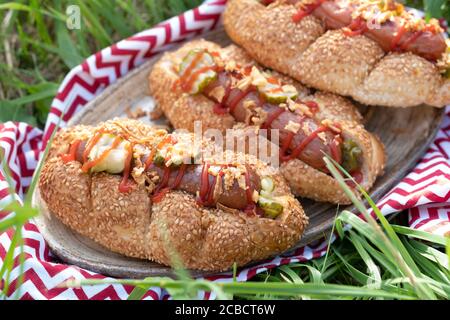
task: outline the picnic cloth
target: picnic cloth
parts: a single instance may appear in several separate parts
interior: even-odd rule
[[[204,2],[201,6],[157,25],[100,51],[86,59],[83,63],[71,70],[64,79],[52,104],[44,131],[30,126],[24,123],[10,122],[0,124],[0,147],[4,149],[5,158],[12,174],[15,196],[8,193],[4,167],[0,172],[0,210],[11,201],[11,196],[21,200],[29,185],[40,155],[52,132],[56,127],[61,114],[64,115],[60,125],[64,126],[70,118],[107,87],[147,60],[155,54],[170,48],[174,44],[218,27],[221,23],[221,14],[225,8],[226,0],[210,0]],[[409,225],[414,228],[442,235],[450,235],[450,108],[446,108],[446,115],[438,134],[417,166],[397,185],[377,203],[384,215],[404,210],[409,212]],[[129,286],[117,285],[88,286],[80,288],[59,288],[59,284],[70,279],[103,279],[105,276],[71,265],[57,263],[48,246],[33,221],[29,221],[23,229],[25,260],[23,285],[18,289],[16,284],[20,269],[17,263],[10,276],[12,283],[9,293],[10,298],[16,294],[23,299],[126,299],[133,288]],[[261,272],[281,265],[308,260],[322,256],[327,250],[327,241],[320,241],[315,243],[249,268],[238,271],[237,281],[246,281]],[[0,266],[10,245],[13,229],[0,234]],[[165,291],[159,288],[152,288],[145,294],[144,299],[167,299],[171,296]],[[231,281],[232,277],[231,273],[223,273],[207,278],[214,281]],[[204,299],[213,298],[208,292],[202,292],[199,297]],[[0,220],[8,214],[0,211]],[[14,254],[18,256],[20,250],[16,250]]]

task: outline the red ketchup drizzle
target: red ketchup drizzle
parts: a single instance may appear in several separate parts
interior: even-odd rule
[[[192,72],[193,72],[195,67],[200,61],[204,53],[202,52],[198,52],[194,58],[192,59],[191,63],[185,70],[183,74],[180,78],[180,82],[183,83],[187,81],[191,76]]]
[[[180,77],[172,84],[171,91],[175,91],[178,86],[181,85],[182,89],[184,90],[183,86],[184,88],[185,83],[191,75],[191,74],[194,69],[196,65],[200,60],[202,58],[203,54],[202,52],[199,52],[193,59],[190,64],[186,69],[181,77]]]
[[[263,215],[263,211],[262,210],[258,210],[258,208],[254,202],[253,201],[253,193],[254,189],[251,186],[251,184],[249,172],[247,167],[246,166],[245,177],[246,189],[247,205],[243,212],[247,213],[249,215],[257,214],[258,215]]]
[[[155,192],[152,198],[153,202],[157,203],[161,201],[166,193],[171,189],[167,187],[167,185],[170,177],[170,173],[171,173],[170,167],[164,166],[164,171],[163,176],[160,182],[157,187],[156,186]]]
[[[398,30],[395,36],[392,41],[391,46],[391,51],[396,51],[400,49],[402,48],[399,45],[400,42],[402,38],[406,32],[406,28],[402,25],[400,25]]]
[[[204,52],[199,52],[193,59],[190,64],[186,69],[184,73],[173,83],[171,90],[175,91],[177,86],[180,85],[182,90],[186,92],[190,91],[193,85],[199,76],[203,73],[207,72],[211,70],[215,71],[219,71],[222,69],[215,65],[205,66],[200,68],[194,71],[195,67],[200,61],[203,56]],[[219,55],[217,52],[212,52],[211,55],[215,57]]]
[[[76,153],[78,149],[81,142],[81,140],[76,140],[70,145],[69,152],[66,154],[62,154],[61,157],[64,163],[69,163],[67,162],[75,161],[76,157]]]
[[[207,162],[203,165],[200,186],[199,197],[197,201],[200,205],[206,206],[210,206],[214,204],[214,191],[217,181],[217,176],[221,177],[223,175],[222,171],[219,171],[218,175],[213,177],[213,180],[211,186],[209,183],[209,173],[208,171],[210,166]]]
[[[342,140],[339,136],[335,138],[330,145],[330,150],[332,159],[336,161],[337,163],[341,163],[342,161],[341,153],[338,152],[339,145],[342,143]]]
[[[401,44],[400,43],[403,36],[407,30],[401,25],[392,41],[391,47],[390,51],[409,51],[409,48],[418,38],[423,32],[430,32],[435,34],[440,32],[432,25],[428,25],[422,30],[414,32],[412,36]],[[369,29],[366,22],[363,17],[357,17],[359,18],[353,19],[349,26],[343,30],[344,34],[351,37],[364,34]],[[307,16],[310,15],[327,0],[317,0],[316,2],[305,5],[300,9],[292,16],[292,20],[295,24],[299,22]],[[445,24],[445,19],[439,19],[441,27],[444,31],[447,27]],[[276,1],[274,0],[261,0],[262,4],[268,5]]]
[[[177,175],[173,184],[171,187],[171,189],[176,189],[180,184],[185,173],[186,169],[186,164],[183,163],[178,171]]]
[[[89,140],[83,153],[83,163],[89,162],[88,161],[88,156],[95,144],[99,141],[101,137],[104,132],[103,130],[99,130],[99,131],[95,133],[94,137],[90,140]]]
[[[228,113],[228,109],[226,105],[226,101],[227,101],[231,92],[231,84],[228,84],[225,90],[225,92],[221,102],[215,104],[213,108],[214,113],[221,115]]]
[[[361,183],[363,179],[363,175],[361,171],[359,170],[357,170],[350,173],[350,174],[353,178],[357,184],[359,184]],[[346,183],[349,187],[354,188],[356,187],[356,184],[351,180],[346,181]]]
[[[282,161],[288,161],[299,156],[304,149],[316,138],[319,133],[330,130],[330,131],[334,131],[327,126],[322,126],[308,136],[300,145],[296,147],[290,155],[287,155],[290,146],[295,135],[294,133],[290,132],[283,143],[280,157]],[[255,86],[250,86],[245,90],[241,91],[235,95],[231,101],[227,104],[231,90],[230,84],[228,84],[225,90],[225,93],[222,102],[215,104],[213,109],[216,114],[224,114],[228,111],[231,113],[244,98],[251,92],[256,90]],[[261,125],[261,129],[269,129],[274,121],[283,113],[287,110],[283,108],[279,107],[276,111],[272,112],[267,118],[265,122]],[[335,138],[330,146],[331,157],[339,163],[342,162],[337,149],[339,143],[338,138]],[[200,200],[204,202],[207,195],[208,185],[207,172],[206,177],[201,181],[203,181],[200,192]],[[319,111],[319,105],[313,101],[301,101],[301,103],[305,104],[313,114]],[[276,79],[272,78],[268,78],[270,83],[278,83]],[[263,101],[260,100],[257,102],[262,105]],[[245,72],[250,73],[251,69],[250,68]],[[323,1],[319,1],[321,5]]]
[[[163,177],[161,181],[158,185],[152,198],[153,202],[156,203],[160,202],[169,191],[177,188],[180,184],[184,176],[186,169],[187,165],[186,164],[182,164],[178,170],[177,174],[173,183],[171,186],[167,186],[169,181],[170,175],[171,172],[170,167],[164,167],[164,172]]]
[[[367,30],[368,32],[368,27],[366,21],[361,17],[357,17],[359,18],[354,19],[347,28],[348,29],[344,29],[344,34],[351,37],[364,34]]]
[[[87,142],[86,147],[82,155],[82,162],[83,160],[82,170],[86,172],[107,157],[110,152],[120,144],[122,138],[119,135],[115,138],[111,147],[103,152],[98,158],[90,161],[88,161],[88,155],[95,145],[101,138],[102,134],[107,132],[103,130],[98,130],[95,134],[92,139]],[[131,165],[133,152],[133,144],[129,143],[127,150],[127,156],[125,162],[122,178],[118,188],[120,193],[126,193],[130,191],[132,187],[129,183],[129,177],[131,169]],[[70,146],[68,154],[60,155],[64,163],[76,160],[76,154],[82,141],[80,140],[75,140]]]
[[[239,92],[232,100],[228,105],[230,113],[232,113],[239,103],[241,101],[250,93],[253,91],[255,91],[255,88],[251,86],[249,86],[246,90]]]
[[[280,108],[269,115],[266,120],[261,126],[261,129],[269,129],[274,120],[278,118],[281,114],[285,112],[285,109],[284,109],[280,107]]]
[[[197,200],[197,204],[204,206],[210,206],[214,205],[214,192],[216,184],[222,180],[220,180],[225,173],[221,169],[227,166],[222,166],[217,175],[213,176],[212,184],[209,184],[209,173],[208,171],[210,166],[207,162],[203,165],[201,177],[199,196]],[[247,169],[245,175],[246,186],[249,186],[246,190],[247,204],[246,209],[245,207],[244,212],[248,213],[255,213],[256,205],[252,201],[253,188],[251,188],[250,177]],[[256,210],[257,215],[263,211]]]
[[[295,135],[295,133],[291,131],[290,131],[282,146],[281,151],[281,156],[286,155],[286,154],[289,150],[289,146],[290,146]]]
[[[217,70],[217,67],[215,66],[207,66],[200,68],[192,73],[188,79],[184,82],[181,82],[181,84],[182,90],[187,92],[191,90],[193,85],[199,76],[203,73],[207,72],[211,70]]]
[[[132,187],[129,183],[128,179],[130,174],[131,168],[131,164],[133,151],[133,147],[131,143],[130,144],[128,148],[128,152],[127,157],[125,162],[125,166],[122,179],[119,185],[119,191],[123,193],[126,193],[130,191]]]
[[[312,101],[307,101],[303,102],[303,100],[301,103],[305,104],[313,114],[318,112],[319,110],[319,106],[316,102]]]
[[[292,16],[292,20],[294,23],[298,23],[307,16],[311,15],[318,7],[322,5],[322,3],[326,0],[319,0],[314,3],[304,5],[304,8],[299,9],[299,11]]]
[[[169,188],[163,188],[152,196],[152,199],[153,203],[159,203],[170,190]]]
[[[117,136],[114,140],[111,146],[111,147],[106,150],[100,155],[95,159],[88,161],[84,162],[84,163],[81,168],[83,172],[87,172],[92,168],[105,159],[113,149],[114,149],[119,145],[121,141],[121,137]],[[91,144],[90,150],[91,149],[92,149],[94,145]]]
[[[422,31],[418,31],[414,33],[401,45],[401,49],[404,51],[408,51],[409,47],[421,36],[423,32]]]
[[[305,148],[317,137],[319,133],[327,131],[334,131],[326,126],[321,126],[316,130],[309,135],[302,143],[293,150],[291,154],[286,154],[289,150],[290,146],[295,135],[293,132],[289,132],[288,135],[282,144],[280,158],[283,161],[288,161],[298,157]],[[278,118],[285,111],[283,108],[279,108],[278,110],[269,115],[267,119],[260,128],[265,129],[269,129],[274,120]],[[336,140],[341,138],[336,138],[330,146],[331,152],[331,156],[336,162],[340,163],[341,159],[337,150],[339,142],[340,141]],[[301,102],[308,106],[313,113],[317,112],[319,107],[317,103],[312,101],[305,102]]]
[[[177,142],[177,139],[173,136],[170,134],[168,134],[157,144],[156,148],[153,148],[150,154],[145,163],[145,170],[147,170],[150,166],[152,163],[157,150],[159,150],[165,145],[169,143],[174,144]]]
[[[310,134],[307,138],[300,143],[297,147],[295,147],[291,154],[287,155],[285,154],[281,154],[281,160],[284,161],[288,161],[298,157],[305,148],[317,137],[319,133],[327,131],[331,129],[326,126],[321,126]]]
[[[253,68],[253,66],[252,65],[248,65],[244,67],[242,71],[242,73],[243,75],[248,76],[250,75]]]

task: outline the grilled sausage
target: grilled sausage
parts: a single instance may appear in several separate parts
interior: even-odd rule
[[[208,174],[208,182],[209,190],[208,194],[203,201],[205,205],[211,206],[219,203],[227,207],[242,210],[248,206],[248,200],[246,191],[241,188],[235,179],[231,186],[226,187],[221,175],[215,176]],[[180,168],[171,169],[166,185],[168,186],[172,186],[176,184],[175,190],[181,190],[189,193],[195,195],[200,193],[202,186],[205,182],[202,177],[205,169],[204,165],[187,165],[186,169],[180,181],[176,183],[177,177],[180,171]],[[253,170],[247,167],[247,172],[249,176],[250,186],[250,190],[260,191],[260,179]],[[166,169],[160,166],[153,166],[148,170],[152,173],[156,174],[162,180]],[[214,190],[218,190],[218,193],[213,196]],[[216,185],[220,180],[221,186],[217,187]]]
[[[404,31],[402,26],[398,22],[389,20],[381,24],[365,30],[364,35],[377,42],[386,52],[395,51],[408,51],[420,56],[428,60],[436,61],[441,58],[447,47],[444,36],[440,33],[436,33],[429,31]],[[351,25],[353,20],[352,15],[354,9],[352,6],[342,7],[337,3],[333,1],[317,0],[317,3],[312,5],[311,10],[311,14],[320,19],[328,30],[342,29]],[[301,0],[289,0],[288,3],[293,5],[298,4]],[[275,1],[265,1],[266,5]]]
[[[321,92],[310,93],[298,83],[275,72],[268,73],[263,70],[240,48],[234,45],[224,48],[214,43],[203,40],[196,40],[186,44],[176,51],[167,53],[156,63],[149,76],[150,93],[158,101],[158,105],[176,129],[196,130],[192,123],[202,120],[202,128],[215,128],[226,134],[226,139],[233,138],[232,150],[267,156],[260,148],[262,143],[267,143],[271,146],[278,143],[280,148],[274,148],[281,157],[280,171],[296,195],[322,201],[337,203],[349,203],[348,197],[342,193],[337,181],[324,169],[323,162],[324,153],[330,155],[365,188],[370,189],[377,176],[381,174],[385,161],[383,146],[378,139],[363,128],[360,114],[354,105],[344,98]],[[265,132],[259,128],[278,128],[280,140],[276,141],[276,137],[265,136]],[[228,137],[231,128],[239,128],[238,136]],[[262,137],[261,141],[254,140],[259,132]],[[190,70],[191,76],[186,76],[185,70]],[[271,122],[266,119],[275,114]],[[216,58],[215,64],[208,55]],[[236,141],[242,148],[236,149]],[[184,82],[181,78],[190,79]],[[288,145],[289,150],[283,150]],[[199,56],[203,52],[204,57]]]
[[[311,138],[311,134],[321,127],[320,123],[314,119],[310,117],[294,113],[285,108],[280,108],[279,105],[269,103],[262,98],[256,90],[251,90],[247,93],[238,88],[227,89],[229,86],[234,73],[223,71],[218,75],[217,79],[208,85],[203,92],[207,97],[222,105],[222,107],[229,109],[232,116],[239,122],[248,122],[248,109],[246,105],[251,104],[261,107],[267,116],[266,123],[266,129],[274,129],[279,130],[280,146],[286,146],[287,151],[293,156],[290,158],[298,158],[314,168],[322,171],[326,171],[325,164],[323,160],[324,154],[332,155],[335,160],[340,164],[342,156],[340,148],[335,148],[335,134],[329,130],[324,131],[320,137],[316,136]],[[219,88],[225,92],[231,90],[220,102],[212,93]],[[299,130],[295,133],[286,129],[290,122],[298,126]],[[299,152],[294,150],[303,144],[307,139],[311,139]],[[286,160],[290,156],[284,156]],[[239,100],[236,105],[237,98]]]
[[[241,188],[235,178],[231,186],[226,186],[220,174],[217,177],[209,173],[206,175],[203,171],[209,169],[203,164],[190,164],[173,167],[168,167],[152,164],[147,170],[152,177],[158,176],[158,184],[155,189],[156,193],[163,192],[164,189],[169,189],[185,191],[193,195],[200,195],[200,200],[204,206],[213,206],[219,203],[227,207],[240,210],[247,209],[251,195],[254,189],[258,194],[261,189],[260,178],[250,167],[246,167],[246,175],[248,175],[249,187],[249,193]],[[83,154],[86,148],[87,141],[81,141],[77,147],[75,160],[83,164],[84,163]],[[141,157],[141,162],[146,163],[148,155]],[[218,178],[222,186],[216,186]],[[202,187],[205,188],[202,192]],[[207,183],[205,178],[207,176]]]

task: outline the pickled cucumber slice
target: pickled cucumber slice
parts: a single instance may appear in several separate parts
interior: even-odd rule
[[[273,104],[279,104],[287,102],[288,99],[295,100],[298,96],[298,91],[292,86],[286,86],[288,87],[270,83],[268,83],[262,87],[257,88],[266,101]]]
[[[258,201],[259,206],[264,212],[266,216],[272,218],[276,218],[279,214],[283,212],[284,206],[277,199],[273,194],[275,187],[274,181],[269,177],[264,177],[261,181],[261,190],[259,194]]]
[[[350,173],[354,171],[360,167],[360,156],[361,158],[362,151],[355,141],[348,139],[347,138],[342,145],[342,149],[343,159],[342,166],[346,171]]]
[[[189,74],[182,84],[181,84],[187,93],[196,94],[202,92],[205,87],[217,78],[217,72],[213,69],[216,65],[213,56],[205,50],[199,49],[194,49],[189,52],[183,59],[179,67],[179,74],[182,79],[186,72],[189,72]],[[195,79],[191,78],[195,76]]]
[[[260,197],[258,200],[258,204],[260,208],[264,211],[265,215],[271,218],[275,218],[280,214],[282,213],[284,208],[283,207],[280,203],[276,202],[271,199],[263,198],[265,197]]]
[[[163,165],[165,162],[165,158],[161,153],[160,151],[157,151],[153,159],[154,164],[159,165]]]

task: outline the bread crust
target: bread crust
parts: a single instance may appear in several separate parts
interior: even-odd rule
[[[80,162],[72,161],[65,164],[59,155],[66,152],[70,143],[77,139],[82,139],[93,134],[95,127],[77,126],[62,131],[57,134],[43,167],[39,182],[40,195],[51,213],[72,229],[111,250],[132,257],[147,259],[173,266],[175,259],[179,259],[185,268],[209,271],[222,271],[231,268],[234,262],[240,266],[278,254],[292,247],[300,238],[308,221],[299,202],[292,195],[282,176],[275,170],[246,155],[246,163],[262,177],[271,177],[275,184],[275,194],[286,196],[287,204],[281,214],[274,219],[248,215],[241,211],[202,207],[197,204],[195,196],[181,191],[170,191],[159,203],[153,203],[145,186],[134,183],[130,193],[120,193],[118,187],[122,176],[100,172],[92,174],[83,173]],[[134,130],[138,134],[151,135],[152,128],[139,122],[130,120],[120,120],[123,125]]]
[[[156,98],[159,108],[161,108],[172,125],[177,129],[193,130],[193,121],[201,120],[203,130],[210,128],[219,129],[223,132],[227,129],[246,126],[242,123],[236,123],[230,114],[220,115],[213,112],[214,102],[202,95],[189,95],[184,93],[175,84],[179,76],[173,71],[173,66],[185,56],[189,50],[202,48],[219,52],[224,60],[230,59],[242,65],[257,63],[249,57],[244,50],[234,45],[222,48],[213,43],[203,40],[193,40],[175,51],[166,53],[154,66],[149,76],[149,83],[150,93]],[[318,91],[313,93],[292,78],[281,76],[282,80],[286,83],[294,85],[299,91],[299,95],[306,100],[314,101],[318,104],[319,110],[313,117],[320,121],[325,120],[336,121],[343,125],[344,135],[350,136],[360,146],[364,153],[363,162],[363,170],[364,178],[361,184],[367,191],[371,188],[376,178],[382,174],[386,159],[383,145],[379,139],[372,134],[366,131],[362,125],[362,116],[354,105],[347,99],[337,95]],[[343,204],[349,204],[350,200],[339,187],[334,178],[311,167],[299,160],[295,159],[282,164],[280,170],[283,175],[290,185],[292,192],[296,195],[310,198],[315,200]],[[242,136],[248,136],[257,129],[249,127],[247,131],[251,133]],[[168,91],[172,91],[161,99]]]
[[[307,16],[298,23],[292,22],[292,16],[297,11],[293,5],[280,2],[266,7],[257,0],[229,0],[224,15],[224,27],[231,39],[246,50],[258,62],[288,75],[311,87],[351,97],[364,104],[394,107],[408,107],[426,104],[436,107],[441,107],[450,104],[450,79],[444,78],[434,63],[411,53],[386,53],[376,42],[363,35],[352,37],[345,36],[342,30],[325,30],[320,20],[313,16]]]

